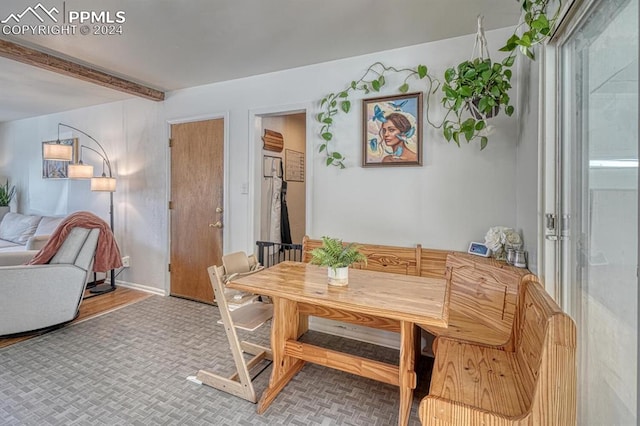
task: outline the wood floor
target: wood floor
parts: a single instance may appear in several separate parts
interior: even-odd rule
[[[101,295],[87,298],[81,304],[78,317],[66,325],[67,326],[87,320],[148,298],[151,294],[137,290],[121,287],[117,287],[115,291]],[[27,340],[40,334],[35,334],[9,338],[0,338],[0,349],[18,342]],[[93,296],[87,291],[84,296]]]

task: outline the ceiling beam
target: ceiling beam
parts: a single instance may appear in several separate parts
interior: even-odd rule
[[[108,74],[104,72],[41,52],[15,43],[4,40],[0,40],[0,56],[57,73],[137,96],[156,101],[163,101],[165,96],[164,92]]]

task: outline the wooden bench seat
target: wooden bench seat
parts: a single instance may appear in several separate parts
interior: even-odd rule
[[[439,337],[435,346],[435,358],[429,394],[420,404],[419,413],[423,425],[519,425],[576,425],[576,325],[555,303],[533,276],[523,279],[518,300],[517,315],[512,327],[513,348],[509,349],[461,341],[448,337]]]
[[[507,347],[510,343],[512,327],[516,311],[518,292],[522,279],[526,277],[536,279],[528,270],[510,266],[503,262],[459,252],[450,252],[446,258],[446,276],[450,288],[449,311],[449,327],[422,327],[435,336],[445,336],[466,341]]]

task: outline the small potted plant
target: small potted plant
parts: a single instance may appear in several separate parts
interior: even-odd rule
[[[4,185],[0,185],[0,221],[4,215],[9,211],[9,205],[15,195],[15,186],[9,186],[8,179]]]
[[[341,240],[334,238],[326,237],[322,237],[323,244],[322,247],[314,249],[311,253],[312,257],[311,263],[317,265],[328,267],[328,284],[336,286],[346,286],[348,283],[348,267],[352,264],[358,262],[363,262],[366,264],[366,256],[361,253],[356,245],[352,244],[344,245]]]

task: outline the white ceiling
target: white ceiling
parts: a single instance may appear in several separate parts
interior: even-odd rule
[[[477,14],[483,14],[485,30],[514,25],[518,21],[520,4],[514,0],[338,0],[98,0],[1,0],[0,21],[40,3],[48,10],[55,6],[60,12],[58,17],[67,16],[69,11],[109,11],[112,17],[118,11],[124,11],[126,20],[122,25],[122,35],[81,35],[78,28],[75,35],[0,35],[1,38],[84,64],[157,89],[168,91],[270,72],[474,33]],[[5,59],[0,58],[0,122],[41,115],[129,98],[129,95]],[[33,15],[26,14],[19,23],[40,24]],[[425,58],[416,58],[416,63],[425,62]]]

